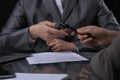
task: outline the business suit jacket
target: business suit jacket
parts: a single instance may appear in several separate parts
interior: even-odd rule
[[[38,44],[33,48],[30,47],[30,44],[32,44],[29,39],[28,28],[32,25],[39,23],[39,22],[49,20],[47,21],[57,22],[61,21],[61,20],[73,27],[76,28],[77,28],[90,25],[96,25],[107,28],[113,30],[119,30],[117,26],[118,26],[118,24],[114,18],[114,17],[110,11],[108,10],[103,1],[104,0],[65,0],[65,4],[63,16],[60,16],[59,10],[58,9],[54,3],[54,0],[19,0],[9,19],[7,23],[3,28],[1,32],[0,40],[1,44],[0,46],[4,49],[18,51],[23,52],[28,51],[39,52],[50,51],[46,46],[44,41],[41,39],[39,39]],[[96,49],[83,45],[79,43],[79,40],[75,39],[73,41],[78,48],[82,51],[86,51],[88,52],[92,50],[96,50]]]
[[[91,66],[96,75],[98,76],[100,80],[120,80],[120,61],[119,63],[120,57],[120,47],[119,49],[120,43],[120,35],[116,37],[113,41],[111,45],[107,48],[103,50],[94,56],[91,62]],[[97,79],[96,79],[94,80],[99,80]]]
[[[30,45],[34,43],[30,40],[30,37],[28,31],[29,27],[32,25],[39,23],[39,22],[49,20],[47,21],[58,22],[63,21],[71,26],[75,28],[79,28],[84,26],[93,25],[101,26],[102,27],[113,30],[119,30],[118,24],[115,19],[111,12],[108,10],[103,1],[104,0],[63,0],[65,1],[64,12],[62,16],[61,16],[57,7],[54,1],[55,0],[19,0],[8,21],[1,31],[0,40],[0,47],[4,50],[6,50],[18,52],[30,52],[28,53],[37,52],[43,52],[52,51],[47,48],[46,43],[44,40],[40,39],[35,42],[37,44],[33,47]],[[81,44],[77,38],[75,38],[74,37],[73,42],[78,48],[81,52],[88,52],[97,51],[101,50],[99,48],[89,47],[85,45]],[[80,68],[78,64],[79,62],[77,64],[75,63],[71,64],[70,62],[67,68],[66,66],[62,64],[62,70],[70,74],[78,73]],[[87,56],[86,54],[85,56]],[[60,68],[61,70],[61,67]]]

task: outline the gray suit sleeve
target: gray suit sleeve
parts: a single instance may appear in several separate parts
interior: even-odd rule
[[[21,51],[19,52],[23,51],[27,51],[32,49],[30,46],[30,42],[29,38],[28,27],[27,21],[24,10],[24,6],[22,5],[24,5],[23,0],[19,0],[9,19],[5,26],[2,28],[0,35],[0,41],[1,45],[0,43],[0,48],[2,48],[2,50],[7,50],[18,51],[16,52]]]
[[[112,12],[112,11],[109,10],[103,0],[97,0],[98,2],[97,6],[98,5],[97,9],[98,8],[97,18],[98,26],[100,26],[108,29],[113,30],[119,31],[120,29],[119,25],[115,17]]]
[[[103,50],[94,56],[92,60],[91,61],[91,66],[96,74],[100,77],[101,77],[102,80],[120,80],[119,73],[120,75],[120,61],[119,63],[120,59],[120,47],[119,49],[120,45],[120,35],[114,39],[111,45],[107,48]]]

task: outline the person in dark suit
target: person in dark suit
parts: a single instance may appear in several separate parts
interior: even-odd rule
[[[18,0],[18,2],[9,19],[6,25],[2,28],[0,38],[0,49],[1,47],[3,51],[4,50],[15,52],[34,53],[40,52],[57,51],[77,51],[81,54],[84,54],[85,57],[89,57],[88,54],[89,52],[89,55],[96,54],[92,52],[97,52],[102,49],[104,48],[100,46],[95,47],[91,47],[84,45],[80,43],[78,38],[76,37],[71,38],[67,39],[64,37],[65,36],[72,31],[70,30],[63,29],[60,27],[55,25],[61,22],[62,22],[70,26],[75,29],[86,26],[91,25],[98,25],[102,27],[107,29],[119,31],[119,29],[118,24],[113,15],[108,9],[105,4],[103,0],[53,0]],[[53,66],[58,69],[62,72],[67,73],[71,75],[74,75],[79,73],[81,66],[80,62],[71,62],[69,63],[58,63],[54,64],[36,65],[38,66],[40,70],[44,68],[45,70],[48,66],[49,67]],[[24,61],[17,61],[12,63],[13,67],[14,67],[15,71],[22,72],[31,72],[35,66],[29,66],[26,60],[22,60]],[[62,38],[59,36],[63,36],[63,37]],[[53,34],[56,33],[57,31],[57,34]],[[84,53],[88,52],[87,53],[87,54]],[[15,65],[18,64],[18,66]],[[18,69],[19,66],[19,71]]]
[[[108,46],[108,47],[102,50],[97,54],[94,56],[90,63],[90,67],[93,69],[90,70],[89,68],[88,71],[91,71],[91,76],[92,74],[91,78],[93,78],[90,80],[120,80],[120,76],[119,78],[120,72],[120,64],[119,60],[120,54],[119,55],[120,51],[119,47],[120,45],[120,32],[108,30],[94,26],[91,26],[87,27],[81,28],[77,30],[79,34],[78,37],[80,39],[81,43],[91,46],[101,45],[105,45]],[[96,38],[86,36],[87,33],[88,35],[88,33],[95,37]],[[83,35],[80,35],[81,34]]]

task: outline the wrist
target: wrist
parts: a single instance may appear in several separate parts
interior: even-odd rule
[[[117,36],[119,33],[118,31],[111,31],[109,32],[111,37],[113,38]]]
[[[30,26],[28,30],[30,37],[34,40],[36,40],[38,38],[36,34],[36,29],[35,31],[34,25],[32,26]]]
[[[76,52],[78,51],[78,48],[73,44],[75,43],[70,43],[70,46],[68,46],[72,49],[69,50]]]
[[[116,31],[109,31],[108,34],[107,43],[109,46],[112,42],[113,38],[114,38],[120,33]]]

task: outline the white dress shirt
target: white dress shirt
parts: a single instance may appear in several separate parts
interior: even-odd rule
[[[56,4],[57,5],[61,15],[63,14],[63,11],[62,0],[55,0]]]

